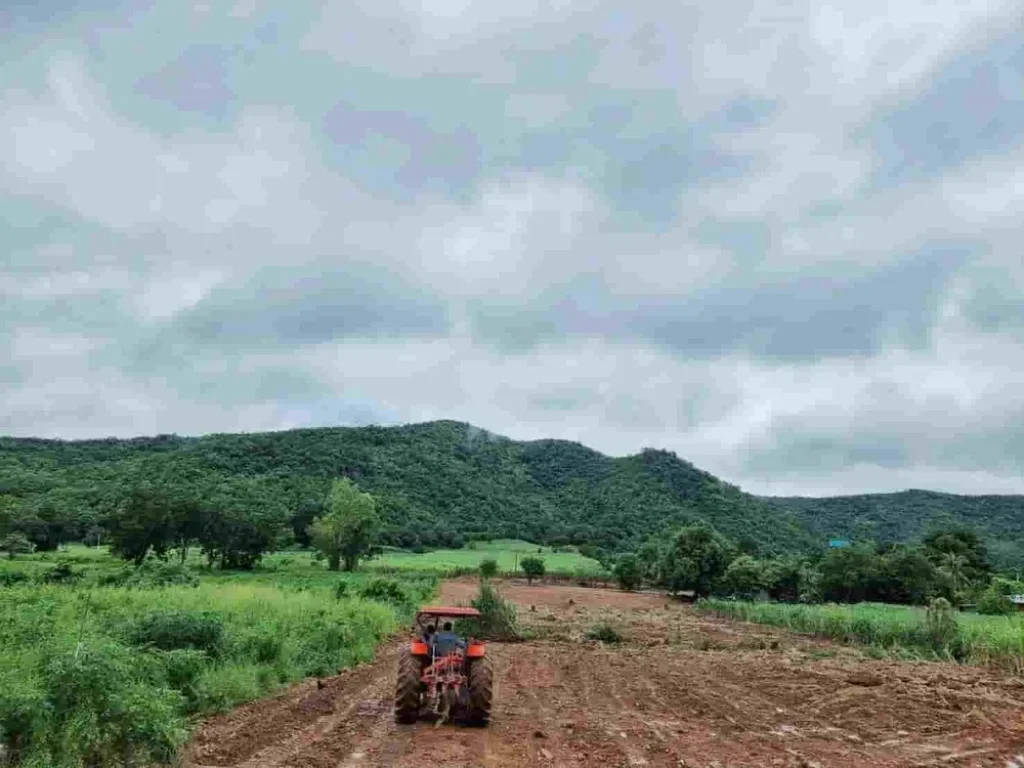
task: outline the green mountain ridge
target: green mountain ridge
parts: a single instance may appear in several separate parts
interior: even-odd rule
[[[262,492],[295,513],[314,514],[332,478],[345,475],[376,496],[386,522],[386,543],[408,547],[456,546],[467,537],[517,537],[548,544],[592,544],[611,551],[630,548],[670,525],[705,520],[749,550],[768,554],[817,549],[832,537],[886,541],[914,541],[934,526],[967,525],[979,531],[1002,561],[1008,561],[1024,540],[1024,496],[959,496],[922,491],[829,498],[764,498],[746,493],[665,450],[648,449],[627,457],[610,457],[574,442],[559,440],[516,441],[461,422],[439,421],[392,427],[333,427],[262,433],[66,441],[31,438],[0,438],[0,518],[33,515],[41,521],[67,520],[67,537],[94,525],[139,478],[167,484],[205,487],[243,477],[259,482]]]

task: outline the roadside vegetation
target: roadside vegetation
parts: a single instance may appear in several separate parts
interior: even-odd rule
[[[936,658],[1003,667],[1019,674],[1024,673],[1024,615],[991,616],[956,612],[940,604],[926,608],[868,603],[852,605],[805,605],[741,602],[729,600],[711,599],[697,603],[698,610],[733,619],[787,628],[797,632],[814,634],[847,643],[863,644],[875,648],[927,658]]]
[[[199,556],[190,556],[185,563],[148,560],[139,567],[125,566],[105,552],[76,546],[64,552],[27,555],[0,564],[0,764],[63,768],[148,765],[171,760],[199,714],[228,709],[298,679],[334,674],[342,668],[370,659],[379,643],[409,619],[414,609],[433,594],[437,581],[432,576],[413,576],[399,581],[370,574],[336,574],[308,556],[270,560],[254,571],[234,572],[211,569]]]

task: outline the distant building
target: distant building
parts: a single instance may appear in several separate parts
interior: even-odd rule
[[[831,539],[828,543],[829,548],[842,548],[847,547],[851,544],[848,540],[840,539]]]
[[[1024,612],[1024,595],[1011,595],[1009,597],[1012,603],[1014,603],[1018,611]]]

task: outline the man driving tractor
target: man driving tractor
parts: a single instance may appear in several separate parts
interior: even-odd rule
[[[413,723],[424,709],[436,716],[438,725],[455,715],[468,724],[486,725],[489,719],[493,693],[493,671],[483,643],[478,640],[461,637],[455,632],[452,619],[480,619],[480,613],[474,608],[441,606],[424,608],[418,612],[414,625],[415,632],[407,650],[399,655],[395,700],[395,719],[401,723]],[[440,631],[436,630],[438,620],[443,620]]]

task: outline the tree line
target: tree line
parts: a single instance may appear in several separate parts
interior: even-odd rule
[[[747,600],[766,599],[787,602],[830,602],[841,603],[874,602],[923,605],[940,596],[957,605],[975,604],[984,613],[1007,613],[1014,609],[1008,595],[1024,593],[1024,584],[996,576],[986,547],[975,532],[963,528],[932,532],[919,545],[863,543],[833,547],[808,554],[760,558],[746,552],[705,523],[679,528],[648,539],[638,550],[604,560],[621,586],[631,590],[650,584],[675,593],[692,592],[697,598],[715,595]]]

